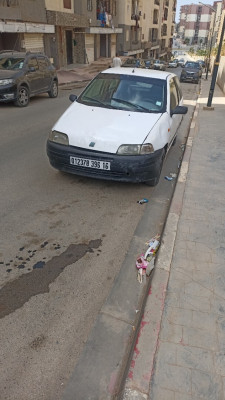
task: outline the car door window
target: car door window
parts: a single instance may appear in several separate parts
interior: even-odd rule
[[[171,111],[179,104],[179,100],[177,90],[176,85],[174,81],[174,79],[173,78],[170,82],[170,111]]]
[[[29,59],[28,64],[28,68],[34,67],[36,71],[40,68],[38,68],[38,63],[36,57],[33,57]]]
[[[175,79],[174,80],[176,85],[178,96],[178,100],[180,103],[180,101],[183,97],[181,86],[179,80],[177,76],[173,78]]]
[[[48,66],[45,58],[43,57],[39,57],[38,60],[39,69],[44,72],[45,71],[46,71]]]

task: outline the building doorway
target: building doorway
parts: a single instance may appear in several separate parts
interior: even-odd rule
[[[106,57],[106,35],[104,34],[100,34],[100,57]]]
[[[72,41],[72,31],[66,30],[66,44],[67,60],[67,64],[72,64],[73,62],[73,58]]]

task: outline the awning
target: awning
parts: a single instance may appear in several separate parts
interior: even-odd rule
[[[55,26],[46,24],[30,23],[26,22],[22,23],[14,21],[8,21],[6,22],[0,21],[0,32],[13,33],[55,33]]]

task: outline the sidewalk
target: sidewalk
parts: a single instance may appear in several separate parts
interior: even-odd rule
[[[99,58],[98,60],[93,62],[89,64],[76,64],[70,65],[57,71],[58,81],[60,86],[77,83],[83,83],[83,86],[96,76],[98,72],[108,68],[112,65],[112,58]],[[128,57],[121,57],[122,60]]]
[[[225,400],[225,270],[224,266],[225,254],[225,187],[224,183],[225,157],[224,147],[225,139],[225,97],[216,84],[213,100],[214,111],[203,109],[207,102],[211,78],[207,81],[202,79],[202,88],[191,125],[190,132],[176,188],[165,228],[152,282],[125,386],[123,399],[136,400]]]

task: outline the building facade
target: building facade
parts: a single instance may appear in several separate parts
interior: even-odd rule
[[[206,45],[208,41],[208,33],[210,28],[210,24],[212,12],[210,8],[205,5],[199,4],[192,4],[186,5],[181,6],[180,11],[180,19],[179,34],[182,39],[188,44],[193,45],[197,44],[198,45]]]
[[[146,57],[169,59],[172,49],[172,41],[175,23],[176,0],[39,0],[0,0],[0,50],[36,51],[45,52],[55,65],[57,69],[65,67],[69,65],[90,63],[102,57],[110,58],[114,57],[117,51],[120,55],[148,58]]]
[[[44,51],[45,46],[44,41],[45,35],[54,34],[55,30],[55,26],[47,23],[45,4],[45,0],[33,1],[35,0],[0,0],[0,50],[37,51]]]

